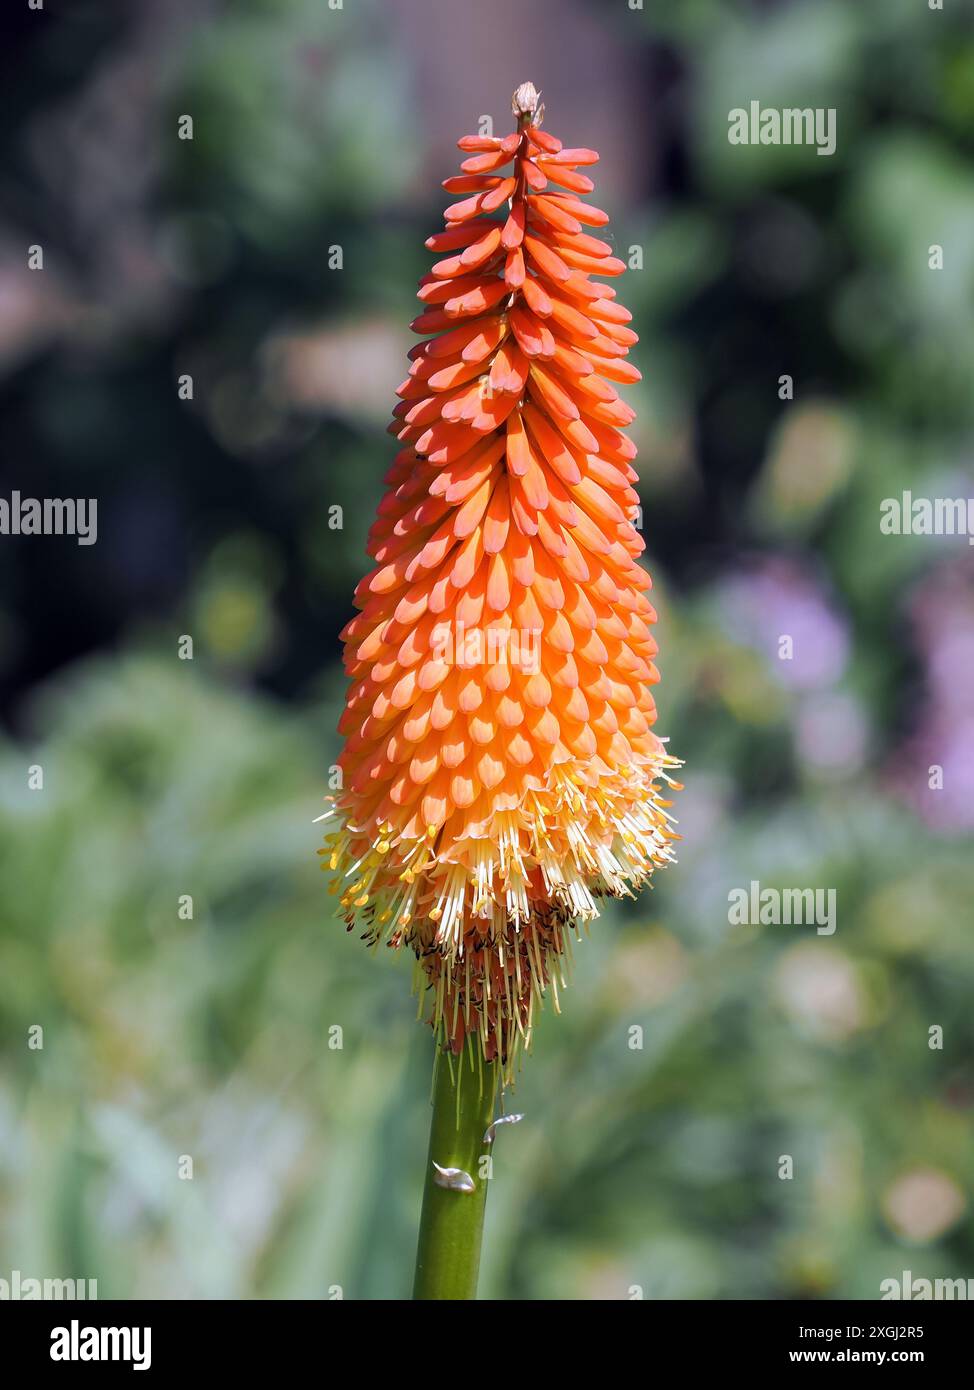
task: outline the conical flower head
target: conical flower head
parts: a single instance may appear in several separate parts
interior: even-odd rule
[[[376,566],[355,591],[359,611],[343,632],[350,687],[341,723],[343,784],[324,851],[346,922],[372,942],[412,947],[431,1020],[444,1043],[456,1051],[471,1034],[509,1079],[521,1045],[529,1041],[536,1004],[550,985],[556,998],[574,931],[597,915],[600,898],[630,894],[673,854],[665,791],[676,763],[653,730],[656,670],[648,576],[640,566],[633,445],[623,432],[634,416],[615,388],[640,379],[626,357],[636,337],[610,283],[626,267],[593,232],[609,219],[583,199],[594,186],[583,170],[598,160],[589,148],[567,148],[540,127],[541,111],[534,86],[524,83],[513,96],[518,129],[504,138],[465,136],[461,173],[443,184],[456,199],[445,211],[445,228],[425,243],[438,257],[417,292],[426,307],[411,327],[427,338],[414,349],[391,429],[401,443],[368,544]]]

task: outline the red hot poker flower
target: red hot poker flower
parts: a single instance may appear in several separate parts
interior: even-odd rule
[[[630,895],[670,858],[673,835],[662,788],[676,764],[654,731],[656,670],[648,576],[640,566],[633,445],[623,432],[635,414],[615,389],[640,378],[626,358],[637,338],[609,280],[626,267],[594,232],[608,216],[586,202],[595,152],[567,147],[539,127],[543,110],[530,83],[513,97],[518,129],[504,138],[465,136],[460,175],[444,182],[456,199],[445,211],[446,227],[425,243],[438,257],[417,292],[425,308],[411,327],[427,338],[413,349],[391,430],[401,442],[367,547],[376,565],[355,591],[359,611],[343,632],[350,687],[341,724],[343,784],[324,851],[349,929],[361,924],[369,942],[412,947],[437,1035],[455,1052],[472,1035],[509,1081],[520,1046],[529,1043],[536,1004],[551,984],[556,1001],[572,933],[597,915],[600,897]]]

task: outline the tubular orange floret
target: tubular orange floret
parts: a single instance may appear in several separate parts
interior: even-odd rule
[[[440,258],[420,283],[424,311],[412,327],[428,337],[414,349],[392,429],[402,444],[368,541],[375,567],[355,591],[358,612],[343,631],[350,687],[340,729],[347,739],[340,761],[344,788],[325,817],[336,821],[322,850],[345,921],[372,943],[412,947],[429,1018],[442,1042],[456,1053],[471,1036],[510,1082],[521,1047],[529,1045],[536,1007],[550,986],[556,1001],[580,924],[599,916],[599,898],[633,895],[673,853],[668,795],[676,762],[653,731],[656,672],[648,575],[635,563],[644,546],[635,528],[634,448],[622,431],[634,416],[613,385],[640,379],[625,357],[636,338],[611,287],[591,277],[621,273],[610,246],[585,230],[608,220],[583,200],[593,184],[576,170],[598,161],[593,150],[569,148],[540,128],[544,108],[532,83],[513,94],[517,131],[506,137],[464,136],[462,174],[445,185],[463,196],[446,211],[446,228],[426,242]]]

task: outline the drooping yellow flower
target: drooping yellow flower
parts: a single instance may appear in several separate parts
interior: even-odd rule
[[[599,898],[631,894],[673,855],[666,789],[676,763],[653,730],[656,669],[648,576],[640,566],[633,445],[622,431],[634,416],[612,384],[636,382],[640,374],[624,359],[637,337],[608,283],[626,268],[589,230],[609,219],[582,199],[594,186],[580,169],[598,162],[593,150],[565,147],[540,127],[543,110],[530,83],[513,97],[518,129],[505,138],[464,137],[462,172],[443,186],[460,198],[445,210],[446,227],[426,243],[439,257],[419,286],[425,310],[411,326],[428,337],[414,349],[392,430],[401,442],[368,544],[376,566],[355,591],[358,613],[343,632],[350,687],[341,723],[343,784],[323,851],[346,922],[372,942],[412,947],[430,1019],[443,1043],[456,1052],[472,1034],[509,1081],[520,1046],[529,1042],[536,1005],[550,985],[556,1000],[573,932],[599,914]]]

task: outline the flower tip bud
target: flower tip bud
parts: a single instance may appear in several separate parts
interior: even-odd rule
[[[523,82],[515,91],[512,98],[512,112],[517,117],[533,118],[539,104],[540,94],[532,82]]]

